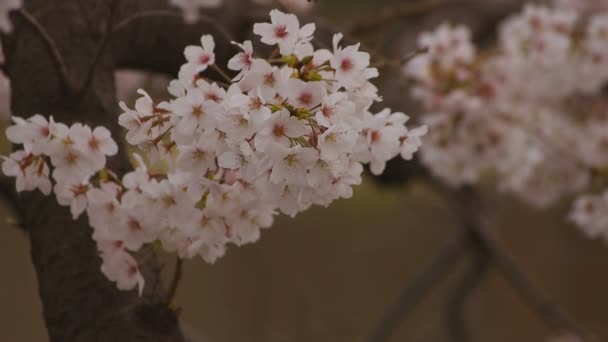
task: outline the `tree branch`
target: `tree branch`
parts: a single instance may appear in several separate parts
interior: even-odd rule
[[[75,86],[70,76],[62,55],[58,48],[57,44],[48,32],[33,15],[23,8],[18,11],[18,12],[27,24],[28,24],[33,28],[45,45],[51,55],[53,62],[55,63],[56,69],[69,92],[75,90]]]
[[[349,28],[348,32],[354,35],[368,33],[393,21],[403,17],[423,14],[431,11],[449,3],[447,0],[421,0],[414,3],[409,2],[409,1],[396,3],[395,5],[389,5],[377,11],[374,15],[368,16],[355,21],[356,24],[354,24]]]
[[[199,22],[192,24],[184,23],[182,15],[171,8],[165,0],[137,1],[137,7],[131,9],[131,14],[123,17],[113,29],[112,48],[116,67],[157,72],[173,76],[177,75],[178,70],[184,62],[183,50],[188,45],[199,45],[201,35],[210,34],[216,37],[223,37],[227,41],[217,44],[215,52],[217,61],[227,62],[234,54],[235,48],[230,42],[234,40],[239,41],[244,40],[251,29],[251,23],[247,17],[249,2],[234,1],[224,1],[224,6],[217,9],[206,11]]]
[[[87,92],[94,80],[96,70],[103,54],[110,42],[113,31],[113,20],[117,10],[120,0],[114,0],[110,8],[110,12],[108,18],[105,22],[105,31],[101,42],[96,52],[92,62],[91,66],[83,84],[80,89],[79,92],[82,96]]]
[[[470,231],[471,228],[467,227],[469,241],[469,248],[473,253],[473,259],[471,264],[466,272],[455,287],[450,291],[446,306],[446,316],[447,332],[451,342],[466,342],[474,340],[467,326],[466,313],[466,305],[468,301],[478,288],[487,272],[490,260],[484,247],[476,237],[475,233]]]
[[[19,209],[16,205],[17,197],[18,195],[15,186],[13,178],[5,176],[0,171],[0,195],[5,199],[7,204],[13,209],[14,213],[18,215],[19,213]]]
[[[413,279],[408,282],[394,302],[385,313],[366,340],[370,342],[379,342],[388,341],[399,324],[406,315],[411,312],[429,291],[443,279],[466,250],[466,241],[462,238],[458,238],[442,247],[439,252],[432,260],[429,264],[424,266],[420,272]]]
[[[135,14],[124,19],[113,28],[112,32],[117,33],[130,25],[135,21],[147,18],[179,18],[180,20],[183,18],[183,14],[174,10],[148,10],[146,11],[142,11]],[[213,25],[221,34],[226,41],[225,43],[229,43],[233,41],[232,35],[216,20],[211,17],[204,15],[199,15],[199,20],[205,23]]]
[[[521,270],[512,257],[505,249],[500,246],[495,237],[487,228],[478,227],[478,232],[480,237],[484,242],[490,252],[495,263],[507,281],[512,287],[521,297],[526,304],[553,329],[560,332],[568,332],[579,337],[583,341],[597,341],[596,337],[572,318],[555,301],[545,294],[542,290],[535,286],[534,282],[524,273]]]
[[[480,199],[476,192],[470,188],[465,188],[457,193],[458,203],[464,206],[463,211],[472,221],[471,227],[492,260],[497,266],[507,281],[529,307],[553,329],[560,332],[567,332],[580,337],[582,341],[597,341],[596,337],[572,318],[553,300],[540,289],[534,285],[533,281],[524,273],[507,250],[501,246],[496,236],[497,228],[495,222],[484,209]]]
[[[401,58],[395,59],[386,59],[376,64],[372,65],[373,67],[382,68],[390,67],[394,68],[398,68],[403,66],[410,62],[414,58],[420,55],[428,52],[428,47],[421,47],[407,54]]]

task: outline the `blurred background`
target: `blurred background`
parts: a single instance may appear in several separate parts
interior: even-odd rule
[[[368,176],[363,185],[356,188],[354,199],[338,201],[328,208],[314,208],[293,219],[282,216],[257,244],[232,249],[213,266],[199,260],[187,261],[177,297],[184,329],[195,341],[226,342],[247,341],[258,342],[363,341],[406,284],[428,264],[437,251],[458,232],[458,221],[444,200],[424,184],[401,177],[389,183]],[[569,206],[566,201],[548,210],[534,210],[503,194],[495,193],[491,185],[481,191],[487,205],[498,212],[501,240],[533,283],[563,307],[578,322],[596,334],[599,341],[608,340],[605,309],[608,304],[608,247],[604,242],[588,240],[564,220]],[[47,341],[26,234],[12,217],[7,205],[0,207],[0,290],[0,331],[3,341]],[[512,290],[499,272],[492,268],[466,306],[466,321],[476,341],[508,342],[519,341],[546,341],[559,332],[549,330]],[[445,20],[472,25],[478,42],[491,41],[496,23],[508,13],[521,7],[521,2],[506,0],[481,0],[475,5],[460,6],[458,1],[431,6],[425,13],[403,17],[380,28],[365,30],[358,35],[367,46],[393,58],[414,50],[416,34]],[[464,258],[400,325],[391,341],[447,341],[445,304],[451,289],[466,268],[468,259]],[[356,0],[319,0],[315,5],[292,0],[298,10],[314,11],[314,16],[346,28],[363,21],[382,7],[404,1]],[[168,80],[163,77],[123,71],[117,73],[119,98],[131,103],[134,90],[140,87],[150,91],[154,98],[162,98]],[[399,69],[381,69],[387,76],[379,81],[387,105],[415,116],[416,105],[403,100],[408,85],[399,77]],[[8,94],[5,90],[0,101],[2,129],[9,123]],[[166,256],[165,275],[171,277],[173,257]],[[3,134],[0,138],[0,154],[7,154],[9,147]]]

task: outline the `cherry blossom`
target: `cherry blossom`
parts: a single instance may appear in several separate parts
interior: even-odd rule
[[[0,2],[0,31],[7,33],[8,32],[12,31],[13,26],[11,22],[9,17],[9,13],[22,7],[22,0],[4,0]]]
[[[126,142],[142,153],[134,155],[135,169],[120,177],[106,166],[108,158],[118,153],[117,145],[106,128],[75,123],[70,126],[36,115],[26,120],[15,117],[13,125],[7,129],[8,139],[24,148],[3,159],[3,173],[17,178],[18,191],[39,189],[47,195],[53,190],[59,204],[69,207],[74,219],[86,212],[102,261],[102,273],[120,289],[143,289],[144,279],[132,254],[153,242],[183,258],[200,257],[210,263],[223,256],[230,245],[241,246],[259,240],[262,230],[271,227],[275,216],[281,213],[292,217],[314,205],[327,206],[337,199],[353,197],[352,187],[362,182],[363,163],[370,163],[372,172],[378,174],[383,170],[387,161],[401,154],[406,159],[411,159],[426,132],[426,127],[407,128],[407,115],[386,109],[377,114],[370,112],[371,106],[380,99],[370,80],[378,71],[369,67],[369,54],[359,51],[359,46],[338,47],[342,35],[335,36],[334,51],[313,49],[312,40],[315,24],[300,25],[296,16],[272,10],[270,23],[255,24],[254,31],[264,43],[279,48],[280,54],[268,60],[255,57],[252,41],[233,43],[241,49],[228,63],[228,68],[239,73],[229,84],[210,82],[205,75],[211,65],[216,70],[213,37],[203,35],[200,46],[189,46],[183,51],[186,61],[178,76],[168,87],[169,100],[157,102],[141,89],[133,106],[121,102],[118,124],[126,129]]]
[[[214,8],[220,6],[223,2],[223,0],[169,0],[170,4],[181,9],[182,10],[185,22],[190,23],[194,23],[198,21],[200,17],[200,12],[202,8]]]
[[[415,83],[411,94],[420,100],[427,110],[422,119],[430,128],[421,149],[421,161],[439,178],[453,186],[479,183],[485,174],[494,174],[500,190],[512,193],[536,207],[546,207],[566,196],[578,195],[569,218],[591,238],[608,236],[606,220],[606,195],[592,185],[605,184],[607,160],[605,149],[608,143],[607,104],[603,90],[608,81],[608,12],[602,1],[564,1],[553,6],[528,4],[522,11],[507,18],[500,26],[497,45],[489,51],[479,51],[472,42],[469,30],[463,26],[440,25],[434,32],[423,33],[419,39],[419,46],[428,48],[430,53],[419,55],[403,71]],[[416,135],[412,131],[403,144]],[[405,147],[404,158],[410,155]]]

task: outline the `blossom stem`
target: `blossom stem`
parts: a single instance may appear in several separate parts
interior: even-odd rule
[[[215,83],[227,89],[228,88],[230,87],[230,83],[228,83],[226,82],[213,80],[209,78],[201,76],[201,80],[202,79],[210,83]]]
[[[230,84],[232,83],[232,78],[226,74],[226,72],[219,67],[219,66],[215,64],[211,64],[210,67],[214,70],[225,80]]]
[[[388,60],[382,61],[371,66],[378,68],[389,67],[399,67],[403,66],[408,63],[414,58],[420,55],[428,52],[428,47],[422,47],[410,52],[403,57],[398,59]]]
[[[167,295],[167,303],[172,304],[175,299],[175,298],[180,281],[183,275],[183,259],[176,257],[175,267],[173,276]]]

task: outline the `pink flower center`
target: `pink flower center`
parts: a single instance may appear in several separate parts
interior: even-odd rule
[[[204,94],[205,99],[208,100],[216,102],[220,102],[221,98],[217,94],[212,92],[207,92],[209,93]]]
[[[305,92],[299,95],[301,96],[298,97],[298,101],[302,104],[309,106],[312,102],[312,94],[308,93],[309,92]]]
[[[264,84],[268,85],[269,86],[274,86],[275,82],[275,79],[273,73],[269,73],[269,74],[264,75]]]
[[[344,58],[341,62],[340,67],[340,69],[347,72],[353,69],[354,65],[353,61],[352,60],[348,58]]]
[[[285,25],[279,25],[274,28],[274,33],[276,38],[284,38],[289,35],[288,34],[287,30]]]
[[[285,135],[285,130],[284,126],[280,125],[276,125],[273,127],[272,134],[276,137],[281,137]]]
[[[140,224],[137,220],[133,219],[130,219],[128,222],[128,226],[130,230],[135,231],[141,231],[142,229],[141,225]]]
[[[380,133],[377,131],[375,130],[371,132],[371,142],[373,143],[379,141],[380,137]]]
[[[78,156],[77,155],[70,152],[69,152],[65,158],[65,160],[66,164],[70,165],[74,165],[76,164],[78,160]]]
[[[249,54],[245,53],[241,53],[240,55],[240,59],[241,63],[242,63],[247,66],[250,66],[252,62],[251,60],[251,56]]]
[[[194,107],[193,106],[192,113],[195,117],[200,118],[204,113],[202,108],[203,107],[199,105]]]
[[[89,141],[89,146],[91,149],[92,150],[96,151],[98,150],[100,145],[99,140],[97,140],[97,138],[93,136]]]
[[[48,126],[43,126],[45,127],[41,127],[40,132],[43,137],[48,137],[50,134],[50,130]]]
[[[115,208],[115,205],[111,202],[107,202],[109,203],[106,203],[105,207],[106,211],[108,211],[110,213],[114,212]],[[119,242],[121,241],[116,241]]]
[[[76,196],[85,195],[88,190],[88,186],[86,185],[80,184],[82,185],[77,185],[72,187],[71,190],[75,197]]]
[[[208,54],[205,54],[201,55],[199,62],[202,64],[208,64],[211,58],[212,57]]]

